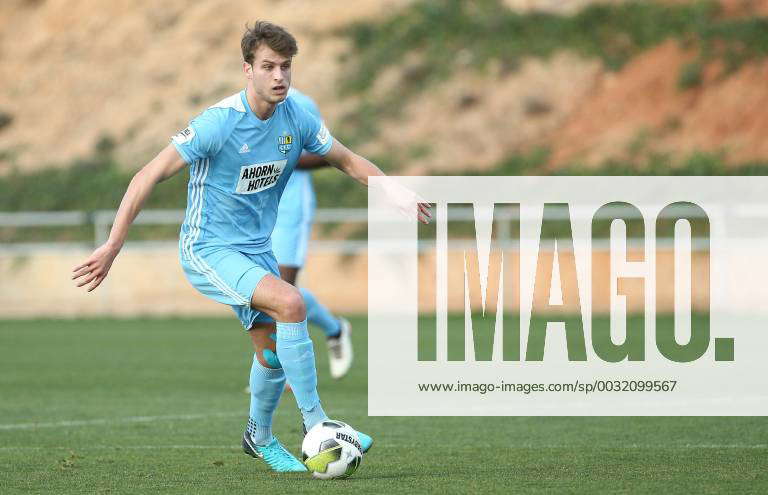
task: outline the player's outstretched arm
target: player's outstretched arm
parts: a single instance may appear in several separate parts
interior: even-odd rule
[[[115,258],[123,246],[130,226],[140,211],[143,204],[156,184],[174,175],[185,166],[185,162],[173,145],[169,145],[134,175],[128,187],[117,212],[108,240],[94,251],[84,262],[74,268],[72,278],[79,287],[89,284],[88,293],[98,287],[107,275]]]
[[[351,151],[335,139],[330,150],[324,157],[330,163],[365,186],[369,186],[369,178],[375,176],[387,177],[375,164]],[[431,218],[430,205],[416,194],[391,180],[386,180],[379,183],[387,197],[406,215],[412,218],[414,212],[421,223],[428,224]]]

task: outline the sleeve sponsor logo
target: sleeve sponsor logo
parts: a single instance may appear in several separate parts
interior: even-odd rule
[[[330,134],[327,128],[323,122],[321,122],[321,125],[316,137],[318,141],[322,146],[326,145],[330,136]]]
[[[236,194],[252,194],[272,188],[278,181],[287,163],[287,159],[241,166],[235,190]]]
[[[194,138],[195,134],[194,129],[190,126],[180,132],[172,137],[172,139],[175,143],[180,145],[186,143],[190,141]]]

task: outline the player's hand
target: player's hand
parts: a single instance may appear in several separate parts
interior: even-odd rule
[[[411,220],[415,218],[423,224],[428,224],[432,218],[431,211],[431,205],[417,194],[409,189],[388,178],[381,181],[381,186],[388,200],[407,218]]]
[[[77,288],[90,284],[86,291],[90,292],[100,285],[107,275],[115,258],[119,252],[119,249],[107,243],[96,249],[86,261],[73,269],[72,280],[76,280]]]
[[[431,209],[431,204],[422,201],[417,203],[418,211],[417,216],[419,221],[426,225],[428,224],[432,218]]]

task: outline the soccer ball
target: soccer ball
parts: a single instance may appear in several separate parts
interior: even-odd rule
[[[362,459],[362,452],[357,432],[350,426],[342,422],[334,420],[326,420],[316,425],[307,432],[302,444],[302,459],[315,478],[324,479],[346,478],[352,475],[357,469]]]

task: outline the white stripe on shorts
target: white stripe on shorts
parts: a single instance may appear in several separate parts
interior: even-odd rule
[[[210,166],[210,160],[206,158],[203,162],[202,167],[198,167],[196,171],[197,178],[193,184],[193,195],[190,231],[186,245],[186,251],[190,260],[195,268],[214,286],[231,298],[238,304],[243,305],[250,305],[249,301],[226,284],[226,282],[201,258],[194,251],[194,244],[199,238],[201,231],[200,227],[204,202],[204,182],[207,176]]]

